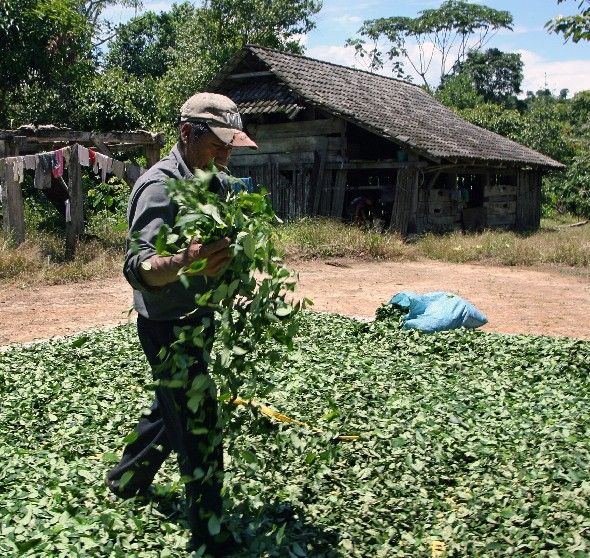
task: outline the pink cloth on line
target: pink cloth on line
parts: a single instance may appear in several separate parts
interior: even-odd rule
[[[54,178],[57,178],[63,176],[64,162],[63,152],[60,148],[53,153],[53,163],[52,174]]]

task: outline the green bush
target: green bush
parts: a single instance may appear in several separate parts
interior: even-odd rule
[[[562,193],[566,210],[585,217],[590,217],[590,149],[580,152],[573,159],[565,174],[565,179],[563,184]]]
[[[91,86],[79,92],[77,121],[76,125],[81,129],[103,131],[144,129],[149,128],[156,118],[157,108],[157,100],[154,81],[150,78],[140,79],[119,69],[111,69],[94,77]]]

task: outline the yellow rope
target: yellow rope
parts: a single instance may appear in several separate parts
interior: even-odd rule
[[[292,418],[254,400],[247,400],[240,398],[236,398],[232,402],[236,405],[250,406],[259,409],[262,415],[277,420],[281,422],[303,426],[317,433],[321,433],[322,430],[311,426],[307,423]],[[339,435],[334,439],[341,441],[355,441],[359,439],[360,435]]]

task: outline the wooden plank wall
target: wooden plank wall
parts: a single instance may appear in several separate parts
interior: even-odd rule
[[[501,184],[495,185],[488,183],[484,189],[484,204],[487,214],[487,226],[492,228],[495,227],[514,227],[516,223],[517,187],[506,184]]]
[[[339,163],[342,159],[344,121],[335,118],[274,124],[249,125],[248,131],[259,145],[259,150],[235,149],[230,162],[231,170],[238,176],[251,176],[255,183],[263,185],[270,190],[274,209],[281,218],[292,219],[311,214],[342,217],[342,213],[346,183],[346,171],[334,171],[326,170],[326,163]]]
[[[461,194],[456,190],[436,188],[429,188],[427,189],[420,189],[418,194],[417,215],[417,219],[416,223],[418,232],[425,230],[442,231],[453,229],[460,225],[462,203],[457,195]]]
[[[407,168],[399,169],[397,176],[397,181],[394,201],[390,224],[390,228],[397,231],[402,235],[406,235],[408,230],[408,225],[416,189],[418,188],[418,169],[409,167]]]
[[[516,230],[527,230],[536,229],[540,226],[541,208],[541,185],[542,175],[540,172],[531,170],[519,170],[517,176],[516,213]]]

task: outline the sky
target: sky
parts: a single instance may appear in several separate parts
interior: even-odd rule
[[[524,92],[548,88],[557,95],[564,88],[569,90],[570,96],[581,90],[590,90],[590,42],[564,43],[562,36],[548,33],[544,28],[545,22],[555,16],[575,14],[579,0],[567,0],[559,5],[556,0],[488,0],[481,3],[491,8],[510,11],[514,20],[513,31],[504,30],[499,32],[487,43],[485,48],[497,48],[503,51],[520,53],[524,64],[524,78],[521,87]],[[419,11],[439,7],[443,0],[324,0],[322,9],[316,17],[317,27],[299,40],[305,45],[305,55],[322,60],[363,69],[367,69],[362,61],[355,59],[354,48],[344,46],[347,38],[354,37],[364,20],[393,16],[417,17]],[[134,14],[132,10],[114,6],[104,15],[116,22],[125,21]],[[144,0],[144,10],[165,11],[171,7],[172,2]],[[438,65],[434,63],[428,76],[429,82],[435,83],[440,72],[433,70]],[[380,73],[392,75],[390,68],[386,67]],[[414,82],[421,83],[417,75]]]

